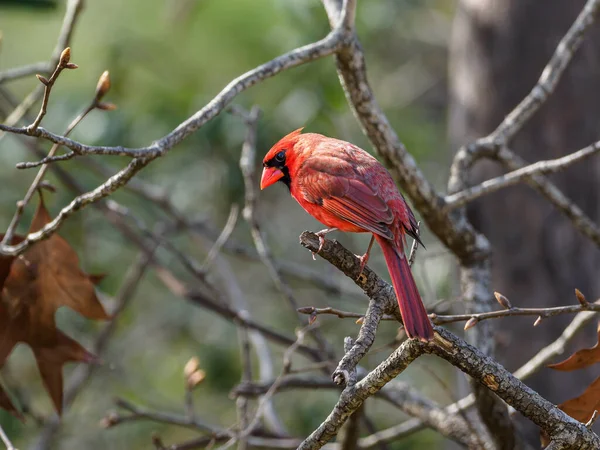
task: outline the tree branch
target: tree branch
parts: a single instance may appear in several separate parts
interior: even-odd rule
[[[346,38],[345,28],[341,26],[334,29],[323,39],[312,44],[291,51],[242,75],[231,82],[207,105],[182,123],[170,133],[149,146],[138,149],[128,149],[121,147],[88,146],[64,137],[49,132],[40,127],[15,128],[9,125],[0,125],[0,130],[43,138],[66,147],[79,154],[97,154],[129,156],[133,158],[127,167],[95,189],[74,199],[68,206],[64,207],[54,220],[35,233],[29,234],[23,242],[14,246],[0,245],[0,255],[15,256],[23,252],[32,244],[48,237],[59,228],[67,217],[85,206],[109,195],[127,183],[136,173],[155,159],[163,155],[211,119],[220,113],[235,96],[252,86],[285,70],[331,54],[341,48]],[[349,1],[345,14],[355,14],[351,10],[354,2]],[[348,22],[344,18],[339,25],[344,25]]]
[[[563,170],[571,165],[581,161],[600,152],[600,141],[593,144],[573,153],[557,159],[542,161],[537,162],[492,179],[487,180],[477,186],[473,186],[445,197],[446,208],[453,209],[464,205],[482,196],[516,184],[534,175],[552,173]]]

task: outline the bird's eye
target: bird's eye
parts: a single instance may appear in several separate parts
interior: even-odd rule
[[[284,151],[280,151],[275,155],[275,159],[276,161],[281,163],[285,161],[285,153]]]

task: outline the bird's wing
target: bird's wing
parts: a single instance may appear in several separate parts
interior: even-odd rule
[[[311,158],[302,166],[302,174],[298,181],[298,187],[301,195],[308,202],[322,206],[328,212],[339,218],[378,235],[393,240],[394,236],[390,228],[394,220],[394,216],[392,210],[374,189],[370,187],[354,169],[351,163],[336,157],[323,156],[318,158]]]

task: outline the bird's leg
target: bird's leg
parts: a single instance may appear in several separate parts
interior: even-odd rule
[[[311,252],[312,254],[313,260],[317,260],[316,259],[315,255],[321,251],[325,242],[325,240],[324,236],[329,233],[338,230],[337,228],[328,228],[315,233],[319,238],[319,247],[317,251],[318,252]]]
[[[361,276],[366,265],[369,259],[369,255],[374,242],[374,235],[372,235],[371,238],[368,248],[364,255],[358,257],[360,261],[360,270],[358,276],[359,277]]]

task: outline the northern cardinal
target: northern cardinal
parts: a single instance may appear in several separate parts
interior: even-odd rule
[[[409,337],[427,341],[433,338],[433,329],[421,299],[404,252],[407,234],[420,242],[416,219],[395,184],[389,172],[372,156],[360,148],[347,142],[312,133],[301,134],[301,128],[284,137],[272,147],[263,159],[263,169],[260,188],[263,189],[279,181],[288,187],[292,196],[309,214],[329,228],[317,233],[322,248],[325,234],[335,230],[350,232],[369,232],[373,235],[366,253],[361,257],[361,272],[368,259],[374,238],[382,249],[397,298],[406,333]]]

